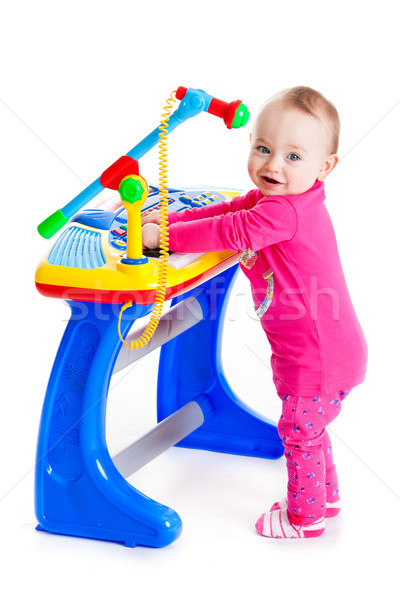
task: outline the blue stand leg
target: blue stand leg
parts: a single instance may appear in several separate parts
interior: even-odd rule
[[[177,445],[186,447],[210,450],[228,453],[273,459],[283,456],[283,447],[275,425],[265,419],[240,401],[230,388],[223,373],[221,362],[221,331],[228,298],[238,267],[234,266],[200,286],[190,295],[196,294],[203,307],[205,318],[199,323],[166,344],[161,348],[158,384],[158,420],[162,420],[191,400],[198,401],[205,415],[205,423]]]
[[[173,542],[181,532],[181,520],[173,510],[146,497],[126,482],[116,469],[108,453],[105,436],[106,403],[110,379],[121,343],[118,336],[119,306],[79,302],[71,302],[72,315],[59,349],[50,379],[44,404],[38,440],[36,474],[36,515],[39,522],[38,528],[56,533],[121,542],[129,546],[139,545],[161,547]],[[125,312],[121,332],[125,336],[134,319],[148,313],[151,307],[134,306]]]

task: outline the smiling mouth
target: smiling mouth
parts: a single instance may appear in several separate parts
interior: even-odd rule
[[[263,178],[267,183],[274,184],[280,184],[282,183],[278,181],[272,178],[271,178],[264,176]]]

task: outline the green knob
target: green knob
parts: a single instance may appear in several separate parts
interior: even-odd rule
[[[249,113],[248,109],[245,104],[241,103],[238,107],[235,113],[235,115],[232,124],[232,128],[239,128],[247,124],[247,123],[249,119]]]
[[[145,189],[140,180],[129,177],[120,182],[119,191],[122,200],[127,202],[131,204],[142,199]]]
[[[51,238],[54,234],[58,232],[70,219],[64,215],[60,209],[51,215],[41,223],[38,225],[38,230],[41,236],[47,239]]]

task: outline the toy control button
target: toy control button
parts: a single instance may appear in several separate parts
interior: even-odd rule
[[[119,236],[127,235],[126,234],[126,230],[125,230],[121,228],[117,228],[119,229],[114,229],[113,232],[114,233]]]
[[[180,201],[184,204],[190,205],[192,203],[192,199],[187,195],[181,195],[179,198]]]
[[[114,245],[122,248],[126,248],[126,243],[122,241],[117,239],[118,240],[114,240],[113,243]]]

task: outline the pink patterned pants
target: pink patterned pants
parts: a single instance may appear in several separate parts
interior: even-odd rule
[[[316,397],[302,397],[279,394],[283,404],[282,414],[278,424],[278,431],[284,445],[288,474],[288,490],[287,497],[289,514],[296,516],[305,524],[312,522],[325,515],[326,502],[334,502],[339,499],[338,482],[335,465],[333,461],[331,443],[325,427],[335,419],[340,412],[342,399],[350,392],[344,390],[339,392]]]

